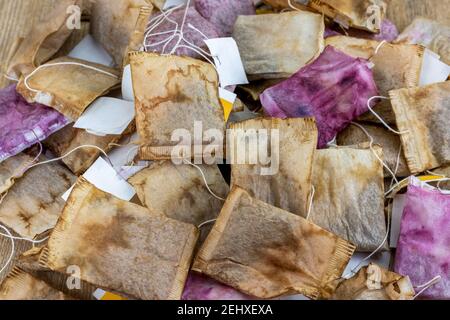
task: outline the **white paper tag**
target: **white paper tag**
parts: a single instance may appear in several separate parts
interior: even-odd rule
[[[84,129],[93,134],[99,133],[100,136],[108,134],[115,135],[119,135],[123,133],[134,118],[135,116],[135,112],[134,103],[129,101],[107,97],[101,97],[94,101],[89,107],[74,124],[74,128]]]
[[[207,45],[214,60],[219,76],[221,87],[226,88],[224,87],[249,83],[244,68],[236,41],[230,37],[218,38],[205,40],[206,45]]]
[[[99,189],[105,192],[109,193],[122,200],[129,201],[133,198],[136,193],[134,188],[117,173],[104,159],[100,157],[83,175],[84,178],[95,186]],[[73,185],[62,197],[66,202],[73,188]]]
[[[224,118],[225,122],[227,122],[233,109],[237,96],[236,94],[225,89],[219,87],[219,98],[223,108],[224,114]]]
[[[400,233],[400,228],[401,220],[403,215],[403,211],[405,206],[406,199],[406,195],[404,194],[397,194],[394,198],[392,206],[391,228],[390,239],[390,247],[392,248],[396,248],[397,246],[398,241]]]
[[[176,6],[182,5],[187,3],[187,0],[167,0],[164,5],[163,10],[166,10]]]
[[[148,167],[148,165],[137,165],[135,166],[122,166],[120,171],[119,173],[122,178],[127,180],[131,177]]]
[[[89,62],[101,64],[106,66],[111,67],[115,66],[114,60],[102,46],[98,43],[95,40],[91,35],[86,35],[83,39],[68,55],[69,57],[84,60]]]
[[[428,49],[426,49],[424,54],[420,79],[419,86],[424,86],[432,84],[446,81],[450,74],[450,66],[441,61],[440,60],[440,56]]]
[[[134,101],[134,94],[132,81],[131,70],[131,66],[127,64],[124,68],[123,72],[122,81],[122,98],[125,100],[130,101]]]
[[[385,252],[380,252],[376,254],[366,261],[362,262],[370,253],[355,253],[350,260],[348,264],[343,273],[343,276],[351,277],[355,274],[350,273],[354,269],[356,270],[353,271],[358,272],[360,267],[364,267],[370,263],[378,264],[377,265],[386,269],[390,269],[389,268],[391,257],[391,252],[387,251],[383,251]],[[357,266],[359,269],[355,269]]]

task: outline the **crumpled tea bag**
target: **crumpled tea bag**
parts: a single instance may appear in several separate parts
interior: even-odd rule
[[[215,129],[225,133],[224,113],[218,97],[218,76],[213,66],[207,63],[187,57],[169,56],[163,56],[153,53],[135,52],[130,54],[136,110],[136,125],[141,140],[140,151],[141,160],[158,160],[171,159],[174,148],[179,142],[171,139],[174,130],[182,130],[185,134],[189,133],[193,139],[195,122],[201,123],[203,133],[211,129]],[[150,73],[153,81],[147,81]]]
[[[391,21],[387,19],[384,19],[381,21],[380,32],[375,34],[370,32],[362,31],[364,30],[352,29],[346,30],[346,32],[349,36],[359,38],[370,39],[370,40],[392,42],[398,37],[399,33],[396,25]]]
[[[246,16],[239,16],[234,26],[233,37],[237,43],[246,72],[250,80],[278,78],[287,78],[311,61],[319,56],[324,47],[324,23],[322,15],[304,11],[296,11],[277,14],[270,14]]]
[[[10,78],[20,79],[21,75],[26,75],[33,71],[33,69],[50,59],[62,46],[76,28],[76,22],[71,17],[73,13],[67,10],[70,6],[81,5],[81,0],[60,0],[55,3],[53,11],[48,13],[47,18],[33,27],[28,35],[24,38],[19,38],[16,44],[16,47],[12,49],[13,53],[6,73]]]
[[[191,272],[188,277],[182,297],[182,300],[199,300],[203,301],[208,300],[250,300],[252,297],[247,296],[232,288],[222,284],[206,276]]]
[[[119,73],[115,70],[102,65],[67,57],[63,57],[51,61],[41,66],[26,78],[22,78],[17,86],[17,90],[29,103],[36,102],[52,107],[61,113],[72,121],[76,120],[93,101],[100,96],[105,94],[115,87],[120,85]],[[24,79],[28,79],[28,87]]]
[[[325,147],[342,130],[352,121],[368,110],[367,103],[368,99],[378,93],[371,71],[368,66],[368,62],[359,58],[354,58],[328,45],[322,54],[315,61],[301,69],[288,79],[266,90],[260,97],[265,113],[272,117],[284,118],[291,117],[306,117],[315,116],[319,133],[319,148]]]
[[[47,246],[40,258],[40,265],[57,272],[66,273],[69,266],[78,266],[81,275],[80,279],[89,283],[111,289],[139,299],[180,299],[188,272],[198,234],[198,230],[194,226],[173,220],[132,203],[121,200],[97,189],[83,178],[80,178],[72,192],[63,211],[61,217],[50,236]]]
[[[450,194],[442,192],[428,185],[421,183],[416,177],[411,177],[406,196],[406,204],[401,221],[400,236],[397,246],[394,269],[397,273],[408,275],[414,285],[418,287],[428,282],[437,276],[441,276],[441,280],[420,294],[422,298],[437,299],[450,299],[450,282],[449,271],[450,255],[449,251],[450,235]]]
[[[248,295],[264,299],[293,294],[303,294],[311,298],[328,297],[335,289],[334,281],[340,277],[355,248],[353,245],[296,215],[269,205],[251,197],[245,190],[234,186],[210,234],[196,257],[193,267],[194,271],[201,272]]]
[[[147,168],[132,176],[128,181],[135,189],[140,200],[144,206],[148,207],[151,211],[160,212],[173,219],[198,226],[204,222],[217,218],[224,202],[216,198],[207,190],[200,171],[196,168],[188,164],[176,165],[169,161],[161,161],[153,163]],[[217,165],[198,165],[205,177],[209,187],[217,196],[225,198],[229,191],[229,187],[226,183]]]
[[[348,0],[344,1],[340,0],[311,0],[308,5],[337,22],[346,28],[351,27],[368,31],[375,33],[379,32],[381,28],[381,24],[386,12],[386,3],[381,0]]]
[[[419,44],[424,46],[441,56],[442,61],[443,61],[450,66],[450,46],[449,42],[450,34],[450,27],[439,23],[435,21],[421,17],[418,17],[400,34],[396,40],[397,43],[402,43]]]
[[[96,41],[98,41],[112,56],[117,66],[121,67],[134,32],[140,15],[145,13],[140,10],[145,7],[147,20],[141,27],[143,33],[152,10],[151,3],[147,0],[95,0],[92,7],[91,28],[91,33]],[[137,51],[139,48],[135,48]],[[142,37],[141,44],[143,39]]]
[[[409,171],[403,151],[400,139],[398,135],[392,133],[383,126],[366,123],[357,123],[364,128],[373,139],[375,144],[381,146],[383,151],[384,161],[389,168],[395,173],[397,177],[406,177],[412,174]],[[338,134],[337,139],[337,144],[341,146],[348,146],[357,145],[365,142],[369,142],[370,138],[365,133],[362,129],[355,125],[351,125]],[[384,168],[384,175],[387,179],[392,177],[386,168]]]
[[[221,37],[230,36],[233,32],[233,28],[237,18],[240,15],[256,15],[255,8],[252,0],[224,0],[220,1],[214,0],[194,0],[195,7],[200,14],[211,23],[213,24]]]
[[[38,142],[43,140],[53,133],[67,125],[69,121],[60,113],[50,108],[36,103],[32,104],[27,103],[16,91],[16,86],[12,85],[8,87],[0,90],[0,162],[19,153]]]
[[[444,178],[450,178],[450,165],[447,165],[440,167],[432,171],[435,174],[443,177]],[[439,186],[444,189],[449,189],[450,191],[450,181],[443,181],[441,182],[440,182]]]
[[[450,128],[448,119],[450,119],[450,81],[443,82],[422,87],[409,88],[390,91],[389,95],[391,99],[391,103],[396,117],[397,127],[401,133],[401,139],[408,166],[412,174],[420,173],[426,170],[436,168],[443,165],[450,164]]]
[[[266,118],[259,118],[231,124],[230,129],[233,133],[233,142],[238,148],[237,157],[242,156],[242,153],[249,154],[258,150],[258,145],[265,142],[259,131],[267,132],[267,143],[271,152],[268,156],[271,162],[270,164],[262,163],[260,158],[258,163],[251,163],[247,160],[242,163],[232,162],[232,172],[231,179],[232,185],[236,185],[246,190],[251,196],[274,206],[304,217],[306,216],[309,195],[311,190],[311,176],[314,154],[317,144],[317,129],[314,119],[310,118],[284,119]],[[248,144],[242,146],[239,141],[241,134],[249,137]],[[279,143],[274,147],[272,137],[275,132],[279,137]],[[256,130],[255,135],[251,136],[251,130]]]
[[[382,159],[382,149],[378,146],[373,146],[373,150],[360,146],[362,148],[342,147],[320,150],[316,151],[313,168],[312,183],[315,189],[312,205],[312,209],[308,218],[312,222],[355,244],[359,252],[371,252],[378,248],[386,235],[386,226],[384,210],[384,191],[383,168],[381,163],[374,154],[374,151]]]
[[[0,163],[0,195],[1,195],[8,191],[13,185],[16,179],[21,178],[25,172],[27,168],[33,164],[34,158],[24,153],[20,153]]]
[[[61,195],[70,188],[77,178],[61,165],[57,163],[50,163],[37,166],[28,170],[20,179],[16,179],[14,184],[9,189],[0,206],[0,222],[15,231],[22,237],[32,239],[44,232],[53,228],[64,206],[64,202]],[[40,161],[45,161],[45,157],[40,157]]]
[[[151,18],[149,23],[150,31],[147,32],[144,45],[147,52],[154,52],[164,54],[169,54],[174,49],[179,40],[179,36],[172,37],[176,30],[175,22],[180,30],[185,14],[186,8],[184,7],[166,14],[169,17],[158,24],[156,18],[162,14],[157,11]],[[188,41],[182,41],[173,54],[180,56],[187,56],[195,58],[202,59],[202,55],[199,54],[199,49],[190,49],[188,46],[192,47],[192,44],[200,49],[207,50],[207,47],[204,41],[206,36],[207,39],[218,38],[219,35],[214,25],[207,20],[193,7],[188,7],[184,27],[183,25],[183,37]],[[191,24],[193,28],[189,26]]]
[[[355,276],[349,279],[342,281],[338,286],[331,299],[336,300],[412,300],[415,294],[415,292],[411,282],[408,276],[405,277],[380,267],[377,265],[372,263],[367,266],[361,268]]]

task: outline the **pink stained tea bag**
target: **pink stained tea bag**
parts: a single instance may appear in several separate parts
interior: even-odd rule
[[[215,0],[195,0],[194,3],[197,10],[203,17],[215,26],[220,36],[229,36],[232,34],[234,25],[238,16],[241,15],[252,15],[256,14],[254,5],[252,0],[223,0],[219,1]]]
[[[431,299],[450,299],[450,194],[438,190],[421,182],[416,177],[411,177],[406,196],[406,204],[401,221],[400,236],[397,246],[394,269],[398,273],[409,276],[414,286],[420,286],[428,282],[437,276],[441,276],[441,280],[423,292],[421,297]]]
[[[319,148],[325,147],[339,132],[347,127],[349,123],[364,113],[368,111],[367,102],[369,98],[379,94],[367,61],[360,58],[354,58],[338,50],[331,46],[327,46],[322,54],[312,63],[304,67],[288,79],[264,91],[260,98],[265,111],[269,116],[279,118],[315,116],[319,132]]]
[[[38,142],[43,140],[53,133],[59,130],[68,124],[70,121],[57,111],[53,109],[37,103],[29,103],[19,94],[16,91],[15,84],[0,90],[0,162],[19,153]]]

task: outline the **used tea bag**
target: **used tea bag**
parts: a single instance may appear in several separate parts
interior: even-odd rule
[[[277,14],[270,14],[246,16],[239,16],[234,27],[233,37],[237,42],[245,69],[250,80],[288,77],[319,56],[324,46],[324,21],[321,15],[303,11],[296,11]]]
[[[367,266],[361,268],[355,276],[347,280],[342,281],[338,286],[331,299],[336,300],[412,300],[415,294],[414,289],[409,278],[400,275],[382,268],[375,264],[372,263]]]
[[[449,124],[450,114],[450,81],[449,81],[421,87],[409,88],[390,91],[389,94],[396,119],[398,130],[402,132],[401,139],[408,166],[412,174],[420,173],[426,170],[436,168],[443,165],[450,164],[450,128]]]
[[[4,161],[0,163],[0,195],[1,195],[8,191],[13,185],[16,179],[21,178],[24,173],[29,166],[33,164],[34,158],[24,153],[17,154],[19,155],[11,157]]]
[[[0,162],[19,153],[38,142],[43,140],[53,133],[64,127],[69,121],[61,114],[57,111],[37,103],[29,104],[16,91],[15,84],[0,90]]]
[[[47,247],[40,259],[41,265],[57,272],[66,273],[67,266],[79,266],[81,273],[81,280],[129,295],[138,299],[151,300],[180,299],[188,272],[198,234],[197,230],[194,226],[173,220],[132,203],[121,200],[99,190],[82,178],[80,178],[70,196],[59,220],[49,239]]]
[[[290,294],[303,294],[311,298],[329,297],[335,288],[334,280],[340,277],[355,248],[353,245],[298,216],[253,198],[241,188],[234,187],[229,196],[212,230],[197,256],[192,270],[203,273],[246,294],[259,298],[267,299]]]
[[[120,84],[119,76],[117,71],[99,64],[96,64],[81,60],[66,57],[62,57],[51,61],[34,70],[29,76],[19,82],[17,90],[29,103],[36,102],[52,107],[61,113],[72,121],[76,120],[93,101],[101,95],[105,94],[116,86]]]
[[[397,43],[406,43],[423,45],[432,51],[440,55],[441,59],[447,64],[450,65],[450,46],[449,42],[450,34],[450,26],[439,24],[439,23],[429,19],[419,17],[414,20],[398,37],[396,40]]]
[[[450,165],[446,165],[441,167],[440,167],[432,171],[435,174],[444,178],[450,178]],[[449,189],[450,191],[450,181],[441,181],[443,182],[439,183],[439,186],[444,189]]]
[[[240,15],[254,15],[256,14],[254,5],[252,0],[224,0],[220,1],[212,0],[195,0],[194,3],[197,10],[203,17],[213,24],[221,37],[230,36],[233,32],[233,28],[237,18]]]
[[[22,237],[29,239],[33,239],[38,235],[48,230],[53,228],[64,206],[64,202],[61,196],[75,181],[76,177],[61,165],[57,163],[50,163],[37,166],[28,170],[21,178],[16,180],[13,186],[9,189],[0,206],[0,222],[15,231]],[[40,161],[46,160],[43,156]]]
[[[406,177],[410,175],[402,148],[400,137],[392,133],[384,127],[372,124],[357,123],[364,128],[373,139],[375,144],[380,145],[383,150],[384,160],[387,166],[399,177]],[[361,128],[355,125],[350,125],[337,136],[337,144],[341,146],[350,146],[359,144],[370,141],[370,139]],[[392,177],[386,168],[384,168],[384,176],[388,178]]]
[[[141,52],[135,52],[130,54],[136,111],[136,125],[141,140],[140,153],[141,160],[156,160],[171,159],[174,148],[180,141],[172,141],[172,135],[177,129],[194,136],[195,121],[201,125],[200,132],[205,132],[211,129],[219,130],[223,134],[225,130],[224,112],[218,97],[218,77],[213,66],[208,63],[187,57],[169,56],[162,56],[157,54]],[[147,80],[150,74],[153,81]]]
[[[142,204],[152,211],[160,212],[173,219],[192,224],[197,226],[205,222],[216,218],[222,207],[223,201],[214,197],[207,189],[200,173],[198,169],[188,164],[180,165],[176,165],[169,161],[160,161],[153,163],[147,168],[139,172],[128,180],[135,189]],[[205,177],[209,187],[214,193],[220,197],[225,198],[229,192],[229,188],[216,165],[198,165]]]
[[[392,42],[399,36],[399,32],[395,24],[391,21],[387,19],[383,19],[381,22],[380,32],[376,34],[356,29],[350,29],[346,30],[346,34],[352,37],[367,39],[378,41]],[[342,31],[342,27],[340,30]]]
[[[33,71],[34,68],[49,60],[60,49],[76,27],[77,21],[73,20],[72,13],[68,11],[68,8],[75,5],[80,5],[81,0],[60,0],[55,3],[54,9],[45,16],[48,18],[34,26],[26,37],[18,39],[15,52],[11,58],[8,68],[7,75],[12,78],[19,79],[22,75],[26,75]],[[81,19],[81,12],[79,17]]]
[[[386,3],[381,0],[350,0],[346,1],[338,0],[310,0],[309,6],[326,15],[346,28],[351,27],[368,31],[375,33],[379,32],[381,28],[381,24],[386,12]]]
[[[383,168],[381,163],[374,154],[375,151],[381,159],[383,150],[378,146],[373,146],[373,151],[369,148],[359,148],[343,147],[318,150],[315,155],[312,183],[315,189],[309,220],[322,227],[355,244],[358,251],[363,252],[373,251],[380,246],[386,234],[386,226],[384,210],[384,191]]]
[[[370,97],[377,95],[377,90],[371,71],[368,66],[368,62],[359,58],[354,58],[328,45],[322,54],[315,61],[301,69],[290,78],[264,91],[260,98],[265,111],[269,116],[278,118],[315,116],[319,132],[319,148],[325,147],[342,130],[352,121],[364,113],[368,111],[367,102]]]
[[[129,45],[136,27],[139,15],[142,14],[141,10],[144,6],[147,13],[147,20],[141,27],[142,35],[151,12],[151,5],[149,0],[95,0],[92,7],[91,29],[91,33],[96,40],[112,55],[117,66],[121,67]],[[137,50],[140,48],[134,48]],[[142,37],[141,44],[143,39]]]
[[[237,154],[232,164],[232,184],[239,186],[247,191],[253,197],[279,208],[301,216],[306,216],[308,199],[311,188],[311,173],[314,154],[317,144],[317,130],[314,119],[310,118],[284,119],[286,120],[271,118],[265,119],[259,118],[232,124],[230,128],[232,133],[233,145],[237,147]],[[258,148],[258,144],[266,143],[272,153],[267,155],[271,163],[260,163],[266,161],[262,159],[255,163],[248,161],[237,161],[244,151],[246,155],[256,152],[265,151]],[[273,134],[277,134],[280,142],[274,146]],[[242,137],[248,137],[248,144],[241,145]],[[265,142],[262,133],[267,133]]]
[[[401,222],[400,237],[397,246],[394,269],[397,273],[408,275],[415,286],[419,287],[433,279],[437,276],[441,276],[440,281],[423,292],[421,297],[432,299],[450,299],[450,272],[449,268],[450,260],[449,244],[450,240],[450,194],[442,192],[421,182],[412,176],[408,187],[406,203]]]

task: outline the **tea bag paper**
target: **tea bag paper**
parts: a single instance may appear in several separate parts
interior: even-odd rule
[[[115,64],[112,58],[106,50],[98,43],[95,40],[92,36],[88,34],[83,39],[68,55],[69,57],[82,60],[88,61],[94,63],[101,64],[112,68]]]

